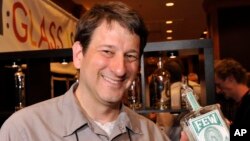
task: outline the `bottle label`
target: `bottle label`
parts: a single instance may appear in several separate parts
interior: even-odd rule
[[[214,110],[202,115],[195,118],[193,118],[188,121],[190,126],[191,132],[195,135],[196,139],[196,140],[203,141],[213,141],[211,140],[220,141],[229,141],[230,139],[229,132],[227,127],[218,110]]]
[[[188,92],[187,93],[186,97],[190,105],[194,111],[199,110],[197,109],[201,108],[194,95],[193,94],[193,90],[192,90]]]

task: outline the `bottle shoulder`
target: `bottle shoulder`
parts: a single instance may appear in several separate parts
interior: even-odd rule
[[[184,118],[192,117],[196,117],[207,113],[212,111],[217,110],[221,115],[221,111],[220,108],[218,104],[211,104],[213,105],[209,105],[202,107],[198,108],[200,109],[190,111],[190,112],[185,115]],[[195,116],[192,116],[193,115]]]

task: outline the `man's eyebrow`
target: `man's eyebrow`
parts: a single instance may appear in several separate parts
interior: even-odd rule
[[[126,52],[132,52],[139,53],[139,51],[137,51],[137,50],[133,48],[134,49],[130,49]]]
[[[101,47],[105,47],[110,48],[114,48],[115,46],[107,44],[102,44],[98,46]]]

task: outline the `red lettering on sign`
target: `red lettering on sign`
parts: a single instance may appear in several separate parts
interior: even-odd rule
[[[32,46],[37,46],[36,40],[35,42],[33,39],[33,33],[32,35],[33,31],[33,20],[31,11],[29,9],[30,17],[30,41]]]
[[[51,48],[56,48],[56,43],[55,38],[52,31],[52,27],[54,30],[56,27],[55,23],[53,22],[52,21],[49,28],[51,39],[52,37],[53,43],[52,45],[52,43],[50,44]]]
[[[28,36],[27,33],[27,26],[28,28],[27,24],[22,23],[22,25],[21,23],[23,30],[24,28],[25,34],[23,36],[18,33],[16,22],[16,13],[17,9],[18,9],[22,10],[25,16],[27,16],[27,13],[24,7],[20,2],[16,2],[15,4],[14,2],[13,9],[13,27],[14,33],[17,39],[21,42],[26,42]]]
[[[50,49],[50,45],[48,39],[46,35],[45,28],[45,22],[44,17],[43,17],[40,27],[40,31],[41,35],[38,46],[40,48],[41,45],[43,41],[46,42],[47,42],[48,46],[49,50]]]
[[[45,19],[45,16],[41,16],[39,13],[37,18],[32,16],[36,13],[32,13],[32,9],[29,9],[29,7],[26,7],[25,3],[22,3],[18,1],[14,1],[12,9],[13,17],[13,29],[14,35],[18,41],[23,43],[28,42],[31,44],[27,44],[33,47],[40,48],[46,48],[51,49],[55,49],[64,48],[63,40],[67,39],[65,32],[64,32],[62,27],[57,25],[57,24],[52,18],[52,21],[46,21],[49,19]],[[69,38],[71,38],[66,41],[73,43],[73,33],[70,33]],[[37,29],[37,28],[40,24],[40,28]]]
[[[63,27],[59,26],[57,32],[57,37],[60,43],[61,43],[61,47],[58,46],[58,48],[63,48],[63,43],[60,37],[60,33],[62,33],[62,28]]]

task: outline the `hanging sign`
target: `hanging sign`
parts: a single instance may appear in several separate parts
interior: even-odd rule
[[[78,20],[55,4],[49,0],[0,0],[0,8],[1,12],[0,21],[0,52],[26,51],[29,50],[38,50],[55,49],[70,48],[73,43],[74,34],[76,26]]]

